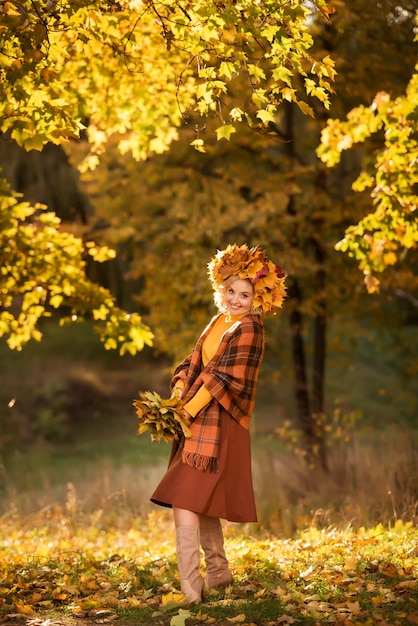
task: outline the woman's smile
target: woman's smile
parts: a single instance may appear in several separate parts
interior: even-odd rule
[[[229,285],[226,291],[225,301],[228,311],[232,315],[245,315],[251,311],[254,297],[254,287],[248,279],[238,279]]]

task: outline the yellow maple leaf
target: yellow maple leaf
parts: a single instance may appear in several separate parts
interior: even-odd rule
[[[357,561],[358,561],[357,557],[353,555],[351,555],[345,559],[344,565],[344,569],[347,570],[355,570],[357,565]]]
[[[16,611],[20,614],[22,614],[29,615],[33,613],[33,608],[29,605],[22,602],[17,601],[15,604],[16,608]]]
[[[227,618],[227,620],[231,623],[241,623],[245,622],[246,618],[245,614],[242,613],[232,618]]]
[[[352,603],[347,603],[347,607],[351,613],[352,613],[356,614],[361,612],[361,609],[360,605],[358,601],[356,601]]]
[[[394,265],[397,261],[397,255],[392,252],[388,252],[383,255],[383,261],[385,264],[386,265]]]
[[[375,277],[369,273],[366,273],[365,276],[364,280],[368,293],[375,293],[379,291],[379,289],[380,281]]]
[[[173,591],[163,595],[161,599],[161,606],[166,607],[173,604],[178,605],[182,605],[186,603],[186,599],[184,595],[179,592]]]
[[[414,589],[418,587],[418,581],[416,580],[405,580],[407,581],[402,581],[395,585],[394,589]]]

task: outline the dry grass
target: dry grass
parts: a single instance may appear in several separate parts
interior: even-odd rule
[[[393,431],[365,439],[355,438],[350,444],[334,446],[329,455],[330,472],[326,474],[317,470],[312,470],[296,455],[282,449],[278,441],[255,439],[253,453],[253,473],[260,527],[268,529],[282,536],[292,536],[298,531],[311,527],[366,527],[381,523],[388,524],[400,519],[416,522],[418,518],[418,449],[407,432]],[[115,516],[147,516],[156,508],[148,502],[150,494],[165,470],[168,448],[162,450],[150,442],[149,446],[163,455],[161,461],[142,466],[131,463],[118,463],[117,459],[99,457],[77,469],[67,468],[68,476],[60,481],[46,478],[28,491],[19,491],[13,486],[10,475],[3,474],[3,511],[6,516],[12,513],[23,516],[39,511],[68,506],[69,492],[75,509],[92,512],[99,510],[113,521]]]
[[[329,452],[329,473],[309,469],[301,458],[288,452],[275,454],[267,450],[258,455],[254,475],[261,519],[265,525],[286,535],[292,535],[295,531],[312,526],[323,527],[332,525],[357,527],[393,522],[399,519],[416,521],[418,517],[418,447],[413,441],[411,433],[393,429],[389,432],[375,434],[366,438],[355,437],[347,444],[336,444]]]

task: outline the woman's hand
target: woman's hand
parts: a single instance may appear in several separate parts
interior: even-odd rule
[[[171,398],[174,398],[181,399],[183,394],[183,389],[175,386],[172,391]]]

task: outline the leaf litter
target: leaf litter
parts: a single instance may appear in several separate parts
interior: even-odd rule
[[[291,539],[284,539],[255,526],[225,525],[226,549],[234,575],[234,584],[222,590],[209,590],[202,605],[188,607],[180,591],[171,517],[153,512],[145,519],[126,519],[113,527],[100,522],[96,516],[79,520],[61,515],[30,524],[4,519],[0,528],[1,569],[0,574],[0,623],[33,626],[56,626],[74,620],[77,625],[85,622],[172,626],[188,626],[203,624],[255,626],[336,624],[340,626],[399,626],[418,623],[418,529],[411,524],[399,521],[390,527],[378,526],[368,529],[308,529]]]

